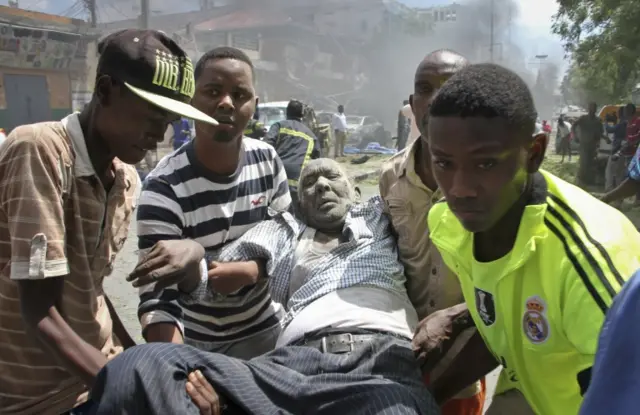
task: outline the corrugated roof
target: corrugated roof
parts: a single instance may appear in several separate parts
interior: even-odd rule
[[[182,30],[184,30],[189,23],[195,25],[199,23],[218,16],[228,14],[230,9],[229,7],[220,7],[211,10],[155,15],[150,16],[149,21],[149,26],[151,29],[162,30],[170,33]],[[121,29],[135,27],[139,27],[139,21],[136,17],[135,19],[128,19],[99,24],[97,27],[107,32],[110,32]]]
[[[280,13],[270,13],[257,9],[245,10],[237,11],[220,16],[214,18],[194,25],[194,29],[200,31],[225,31],[239,29],[257,28],[277,26],[289,23],[292,23],[292,19],[287,15]]]

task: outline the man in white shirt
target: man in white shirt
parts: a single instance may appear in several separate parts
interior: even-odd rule
[[[347,134],[347,127],[346,116],[344,113],[344,106],[339,104],[337,113],[333,114],[332,121],[332,126],[334,131],[335,143],[335,149],[334,154],[335,158],[340,157],[344,157],[344,148],[346,140]]]

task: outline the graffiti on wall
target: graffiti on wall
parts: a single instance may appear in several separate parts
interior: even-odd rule
[[[76,34],[29,28],[20,27],[7,24],[0,24],[0,58],[1,66],[19,68],[66,70],[70,68],[73,61],[77,54],[81,36]]]

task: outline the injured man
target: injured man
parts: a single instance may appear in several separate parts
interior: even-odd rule
[[[425,385],[410,342],[419,320],[405,290],[404,270],[398,259],[396,244],[380,198],[357,204],[357,193],[339,164],[329,158],[310,161],[301,173],[299,189],[299,220],[288,213],[279,214],[253,228],[220,252],[216,266],[231,268],[245,262],[257,262],[265,278],[269,278],[274,300],[285,305],[287,312],[276,350],[247,361],[199,350],[187,345],[152,343],[131,348],[105,366],[93,388],[92,397],[98,414],[196,414],[200,413],[245,414],[410,414],[435,415],[441,412]],[[190,297],[193,302],[202,296],[217,296],[213,282],[205,278]]]

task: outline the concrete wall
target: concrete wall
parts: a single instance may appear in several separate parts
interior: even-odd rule
[[[97,40],[88,40],[85,45],[85,52],[74,60],[72,66],[71,84],[72,100],[72,107],[73,111],[80,111],[84,105],[89,102],[93,93],[98,62],[97,45]]]

